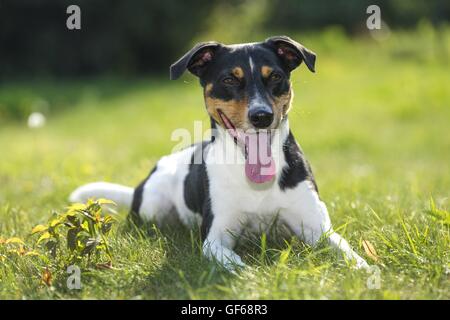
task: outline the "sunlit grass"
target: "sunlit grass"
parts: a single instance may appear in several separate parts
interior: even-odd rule
[[[0,262],[0,298],[206,298],[343,299],[450,298],[448,200],[450,185],[449,165],[450,157],[450,92],[448,88],[449,63],[448,52],[442,54],[432,41],[427,26],[423,26],[414,33],[394,33],[382,44],[370,39],[350,40],[333,31],[305,36],[304,43],[318,53],[317,74],[310,74],[303,65],[293,76],[295,94],[294,107],[290,115],[291,127],[313,167],[322,199],[327,203],[333,223],[362,256],[381,269],[381,289],[371,290],[366,286],[370,274],[351,269],[324,245],[314,250],[295,239],[249,239],[240,244],[238,250],[249,266],[237,275],[231,275],[203,258],[200,251],[198,232],[174,226],[144,234],[126,229],[123,222],[126,212],[121,212],[110,243],[114,259],[113,270],[83,270],[81,291],[65,289],[66,270],[54,270],[54,290],[41,284],[42,262],[33,258],[24,258],[12,263]],[[19,115],[0,122],[0,238],[17,236],[29,241],[28,235],[35,224],[46,222],[53,210],[64,211],[70,191],[86,182],[104,180],[135,186],[143,179],[159,157],[169,152],[178,141],[170,141],[172,130],[183,127],[193,132],[193,121],[200,120],[209,125],[200,88],[192,76],[170,83],[167,78],[132,80],[90,80],[82,81],[9,84],[0,90],[0,104],[22,101],[21,93],[26,93],[25,112],[43,111],[47,118],[46,126],[38,129],[27,128],[25,117]],[[380,260],[372,261],[362,249],[362,240],[370,241]],[[27,109],[38,98],[38,110]],[[444,31],[444,40],[449,43],[448,31]]]

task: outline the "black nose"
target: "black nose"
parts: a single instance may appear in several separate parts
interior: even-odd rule
[[[266,128],[270,126],[273,120],[274,114],[270,111],[269,111],[258,109],[260,110],[250,110],[248,115],[251,123],[257,128]]]

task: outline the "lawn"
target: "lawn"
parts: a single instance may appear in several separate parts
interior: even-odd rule
[[[318,54],[316,74],[310,74],[304,65],[292,75],[295,97],[290,119],[292,129],[312,165],[322,198],[327,204],[334,226],[367,261],[379,268],[380,288],[372,289],[366,284],[374,274],[354,270],[324,244],[314,249],[293,238],[282,239],[275,234],[266,239],[250,237],[240,242],[238,250],[248,266],[236,274],[228,273],[201,256],[198,231],[191,232],[179,225],[143,232],[127,228],[125,223],[126,211],[120,212],[109,236],[112,258],[112,268],[82,267],[80,291],[66,288],[67,271],[50,258],[5,252],[5,238],[18,237],[25,241],[27,249],[43,252],[29,233],[35,225],[45,223],[54,211],[63,213],[68,205],[67,197],[74,188],[88,182],[102,180],[135,186],[144,178],[160,156],[170,152],[178,142],[170,139],[173,129],[185,128],[193,132],[195,119],[208,123],[200,87],[193,77],[187,76],[176,82],[169,82],[168,77],[133,79],[95,79],[24,81],[9,82],[0,86],[0,240],[0,254],[0,299],[96,298],[103,299],[450,299],[449,229],[450,153],[450,53],[450,28],[443,29],[438,33],[425,24],[410,32],[395,32],[382,42],[362,37],[351,39],[334,29],[295,37]],[[40,109],[48,118],[43,128],[28,128],[23,114]],[[363,247],[368,242],[376,250],[376,257],[370,257]],[[46,285],[43,276],[46,267],[51,276]]]

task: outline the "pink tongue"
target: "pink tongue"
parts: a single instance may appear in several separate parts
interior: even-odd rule
[[[270,136],[269,131],[260,131],[259,134],[248,134],[245,138],[245,144],[247,151],[247,156],[245,166],[245,173],[249,180],[255,183],[264,183],[272,180],[275,175],[275,163],[271,153]]]

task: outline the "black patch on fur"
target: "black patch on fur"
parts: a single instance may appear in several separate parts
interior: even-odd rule
[[[211,128],[213,130],[217,129],[217,125],[215,120],[211,117],[210,116]]]
[[[211,138],[211,142],[214,142],[216,138],[217,130],[217,124],[215,120],[211,117],[210,116],[211,128],[212,133]]]
[[[189,166],[189,171],[184,181],[184,199],[187,206],[190,210],[196,213],[201,214],[202,218],[201,233],[202,241],[206,238],[213,220],[213,215],[211,209],[211,203],[209,187],[209,180],[204,157],[205,151],[211,141],[204,141],[196,146],[192,156],[190,165]],[[202,159],[201,163],[195,163],[195,159]]]
[[[297,144],[293,135],[291,131],[290,131],[288,136],[283,145],[283,150],[284,154],[287,164],[282,170],[282,174],[279,180],[279,185],[282,190],[290,189],[294,188],[301,182],[305,180],[310,180],[313,184],[317,193],[318,189],[315,181],[313,175],[311,168],[298,144]]]
[[[140,211],[141,203],[142,205],[144,187],[146,183],[151,176],[157,169],[157,164],[145,179],[136,187],[134,191],[131,209],[128,217],[137,225],[141,224],[143,222],[142,221],[139,215]]]

